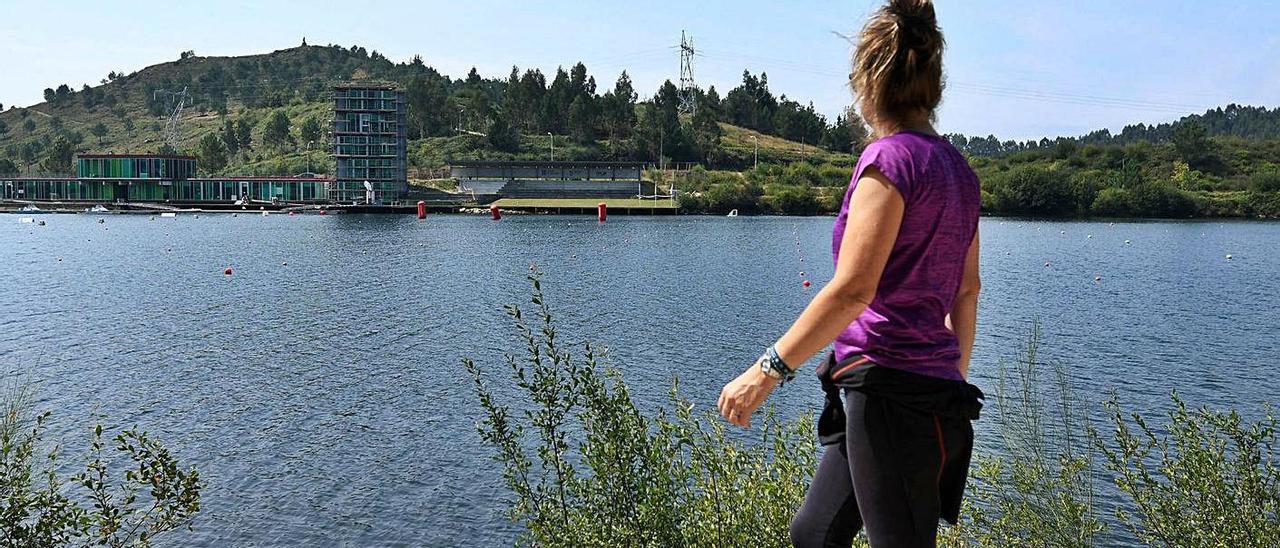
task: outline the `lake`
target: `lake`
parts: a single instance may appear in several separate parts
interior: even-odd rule
[[[183,214],[171,219],[132,215],[47,215],[43,228],[0,214],[0,364],[9,376],[26,375],[36,384],[39,408],[53,411],[51,431],[77,460],[96,421],[112,429],[141,425],[199,470],[208,483],[194,533],[164,537],[162,544],[196,546],[387,545],[508,545],[515,534],[497,503],[504,493],[498,468],[474,431],[478,407],[459,360],[470,355],[497,375],[502,352],[521,349],[501,306],[528,300],[526,275],[532,262],[545,271],[545,288],[566,339],[604,344],[645,407],[663,404],[673,374],[693,401],[711,408],[720,389],[783,331],[831,274],[829,218],[611,217],[607,223],[576,216],[509,216],[498,222],[472,216],[318,216]],[[1272,370],[1280,345],[1280,224],[1248,222],[1049,222],[989,218],[982,220],[984,288],[972,380],[991,393],[998,359],[1013,357],[1034,317],[1042,320],[1046,355],[1066,362],[1083,393],[1095,400],[1113,386],[1131,407],[1153,414],[1165,408],[1174,387],[1192,404],[1239,408],[1251,416],[1277,397]],[[784,410],[817,409],[822,399],[816,381],[806,375],[772,398]],[[984,424],[978,421],[980,444],[994,443]]]

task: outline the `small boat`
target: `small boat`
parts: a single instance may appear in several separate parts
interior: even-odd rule
[[[727,217],[737,217],[738,215],[738,210],[736,209],[732,209],[727,215]]]
[[[94,205],[93,207],[85,209],[86,212],[95,213],[105,213],[111,211],[100,204],[98,205]]]
[[[37,214],[48,213],[33,204],[28,204],[19,209],[18,211],[24,213],[28,213]]]

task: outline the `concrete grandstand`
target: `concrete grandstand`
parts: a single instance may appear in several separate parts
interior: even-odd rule
[[[633,162],[515,161],[511,162],[477,161],[456,163],[450,166],[450,175],[457,183],[459,192],[472,195],[480,202],[503,198],[625,198],[652,197],[656,192],[655,184],[642,178],[644,163]]]

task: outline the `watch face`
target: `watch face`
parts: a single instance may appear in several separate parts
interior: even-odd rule
[[[770,361],[765,357],[763,356],[757,360],[757,365],[765,375],[774,378],[778,378],[777,374],[770,366]]]

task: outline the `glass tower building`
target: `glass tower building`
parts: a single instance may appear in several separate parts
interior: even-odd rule
[[[335,162],[334,182],[329,191],[330,200],[340,203],[389,203],[400,199],[407,191],[406,146],[406,105],[404,92],[393,84],[341,84],[333,89],[334,113],[332,133]]]

